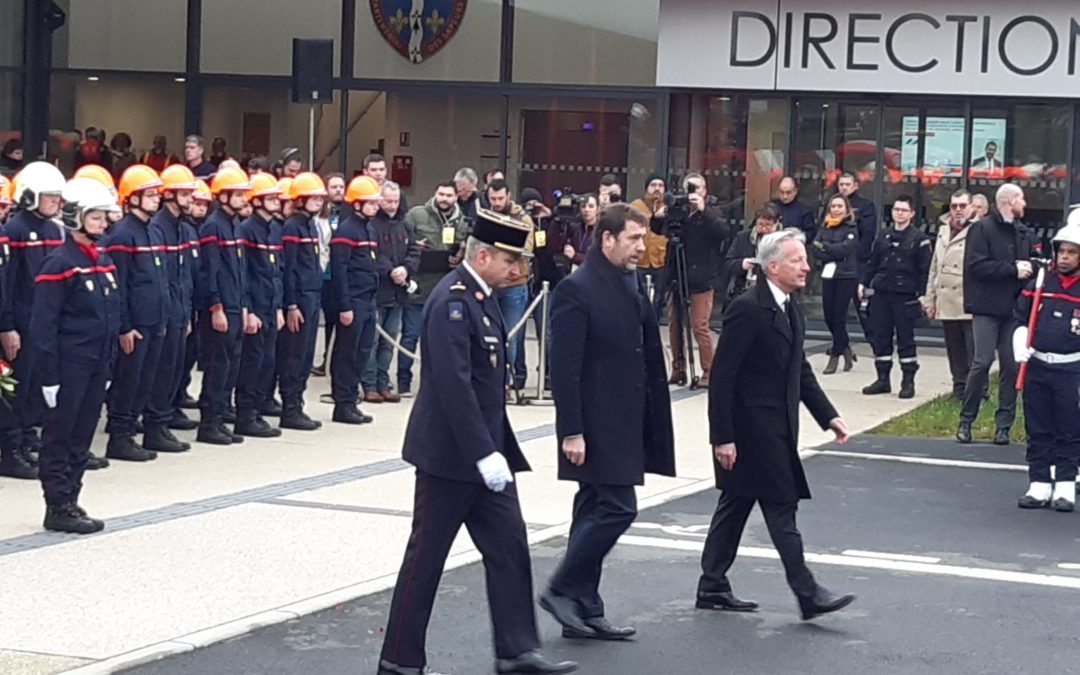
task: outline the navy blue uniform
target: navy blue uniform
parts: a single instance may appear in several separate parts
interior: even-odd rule
[[[353,322],[347,326],[338,321],[337,332],[331,363],[332,393],[336,405],[355,405],[358,399],[358,387],[364,369],[369,362],[374,344],[375,328],[375,299],[379,285],[379,276],[376,266],[378,244],[372,222],[353,211],[341,221],[331,241],[330,266],[336,306],[339,312],[353,311]]]
[[[914,334],[914,324],[923,311],[918,299],[925,289],[932,255],[931,242],[924,232],[910,225],[901,232],[890,226],[881,232],[873,244],[862,282],[866,287],[875,289],[869,304],[871,327],[871,339],[878,375],[886,378],[892,366],[893,336],[895,330],[897,351],[902,372],[911,374],[918,370],[918,364]]]
[[[118,291],[116,268],[108,254],[91,247],[83,247],[70,238],[51,253],[42,264],[36,279],[37,290],[33,305],[29,339],[37,358],[37,376],[40,386],[59,386],[56,407],[46,412],[39,471],[46,503],[51,506],[77,502],[89,451],[119,349],[118,338],[123,300]]]
[[[260,331],[253,335],[244,334],[240,371],[236,389],[237,419],[254,418],[270,397],[274,385],[276,344],[278,336],[277,315],[283,307],[283,272],[281,224],[277,219],[264,220],[257,212],[240,224],[239,231],[246,253],[248,308],[263,322]]]
[[[538,647],[527,537],[514,482],[498,493],[487,489],[475,463],[496,450],[504,455],[512,472],[530,470],[505,413],[506,333],[496,299],[487,293],[463,264],[441,280],[425,303],[421,344],[421,384],[404,439],[404,459],[417,467],[412,531],[394,592],[381,658],[404,667],[426,666],[426,632],[444,563],[462,523],[485,559],[496,656],[507,659]]]
[[[165,426],[173,419],[175,413],[174,398],[182,376],[185,353],[185,341],[192,311],[191,274],[187,257],[189,244],[186,238],[181,218],[175,215],[165,206],[151,219],[150,228],[163,242],[164,250],[158,255],[163,261],[167,281],[168,301],[166,308],[165,333],[157,372],[151,375],[153,379],[149,402],[145,415],[148,425]]]
[[[13,377],[20,383],[10,401],[12,418],[5,426],[0,444],[8,452],[33,446],[37,440],[33,427],[42,421],[43,403],[35,363],[35,350],[28,348],[31,316],[36,290],[35,279],[45,257],[63,243],[64,235],[59,225],[53,220],[40,217],[36,212],[20,211],[10,218],[4,227],[10,254],[5,270],[4,292],[0,301],[0,332],[17,331],[21,337],[22,347],[12,363],[14,370]]]
[[[286,220],[282,232],[284,260],[284,303],[286,308],[298,307],[305,321],[296,334],[286,328],[281,333],[277,351],[284,356],[279,365],[280,390],[284,409],[288,411],[302,409],[304,392],[313,362],[318,325],[318,316],[323,278],[319,260],[320,243],[318,226],[314,219],[305,213],[297,213]]]
[[[181,220],[181,278],[182,292],[188,299],[192,310],[189,314],[189,320],[193,327],[197,327],[199,313],[195,300],[201,296],[196,286],[202,278],[198,272],[200,263],[199,237],[197,227],[186,218]],[[191,381],[191,373],[199,354],[200,330],[192,330],[185,339],[180,378],[175,394],[176,404],[186,393]]]
[[[236,219],[219,206],[207,219],[200,231],[201,278],[198,282],[198,289],[202,294],[198,308],[201,313],[200,322],[204,350],[202,355],[204,372],[203,384],[199,400],[202,426],[211,427],[220,425],[226,413],[232,391],[238,378],[243,336],[242,316],[246,301],[246,271],[242,246],[236,232],[237,224]],[[225,312],[228,324],[225,332],[214,331],[211,321],[211,309],[219,307]]]
[[[1068,277],[1054,273],[1047,275],[1032,343],[1035,352],[1029,360],[1023,401],[1028,442],[1026,459],[1029,465],[1029,481],[1045,483],[1075,481],[1080,454],[1080,359],[1080,276]],[[1032,281],[1018,299],[1015,314],[1018,325],[1027,325],[1035,292]],[[1055,473],[1051,479],[1051,466]]]
[[[131,354],[119,353],[109,395],[109,432],[116,437],[134,436],[136,429],[136,422],[149,403],[151,387],[158,376],[158,368],[163,348],[170,301],[164,260],[165,244],[161,234],[131,213],[110,227],[100,246],[115,262],[117,281],[122,299],[120,311],[120,335],[136,330],[143,336],[136,340]]]

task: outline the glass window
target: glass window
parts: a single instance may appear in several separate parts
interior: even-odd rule
[[[987,194],[992,204],[996,188],[1006,181],[1014,182],[1024,189],[1027,205],[1024,220],[1044,238],[1062,222],[1068,178],[1067,164],[1070,145],[1069,130],[1072,111],[1068,105],[1017,104],[1010,106],[974,106],[972,122],[971,161],[968,171],[971,191]]]
[[[151,150],[155,136],[164,136],[168,155],[182,156],[184,124],[184,85],[171,77],[116,75],[104,73],[99,76],[54,75],[51,82],[50,128],[54,130],[50,141],[50,155],[58,161],[62,170],[69,171],[84,163],[108,163],[117,174],[134,156],[140,158]],[[118,139],[117,151],[113,152],[114,138],[125,135],[131,140],[130,154],[121,151],[126,144]]]
[[[23,46],[24,0],[0,0],[0,66],[21,66],[23,61]]]
[[[9,137],[21,135],[23,98],[22,97],[22,76],[15,72],[6,72],[0,71],[0,144]]]
[[[878,105],[816,99],[803,99],[795,101],[796,127],[794,166],[797,178],[800,182],[800,198],[814,205],[818,213],[823,212],[826,199],[835,192],[835,184],[841,173],[851,172],[858,178],[860,185],[859,194],[865,198],[873,200],[877,165],[877,140],[880,121]],[[886,166],[899,165],[899,149],[885,147],[884,158]]]
[[[55,3],[67,13],[66,23],[53,36],[53,65],[60,68],[180,72],[185,69],[186,49],[187,0],[110,0],[106,2],[60,0]]]
[[[277,2],[269,3],[264,0],[230,0],[226,1],[203,2],[202,9],[200,68],[202,72],[268,75],[290,75],[292,71],[292,38],[332,39],[334,43],[334,76],[339,74],[341,31],[341,0],[306,0],[302,2]],[[248,38],[237,30],[242,27],[248,27]]]
[[[660,0],[623,0],[617,4],[574,0],[516,0],[514,23],[514,81],[523,82],[653,86],[655,82]]]
[[[597,192],[602,175],[614,173],[622,185],[625,202],[641,197],[645,178],[657,168],[657,132],[655,100],[567,99],[512,97],[510,101],[511,139],[508,179],[520,189],[531,187],[539,189],[549,203],[554,190],[567,187],[578,193]]]
[[[409,16],[413,3],[408,0],[374,0],[357,4],[355,59],[355,77],[363,78],[454,80],[463,81],[499,81],[502,8],[502,0],[474,0],[458,3],[442,0],[425,2],[420,22],[410,22]]]

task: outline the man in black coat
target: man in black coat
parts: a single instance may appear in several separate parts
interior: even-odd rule
[[[557,411],[556,428],[560,448],[558,478],[579,482],[566,555],[539,603],[564,626],[563,637],[601,639],[627,639],[635,633],[634,628],[612,626],[604,616],[604,604],[598,592],[602,561],[638,514],[634,486],[643,484],[645,473],[675,476],[674,445],[670,398],[657,319],[650,303],[638,285],[635,266],[645,249],[644,239],[650,217],[632,206],[614,203],[604,211],[594,231],[595,241],[582,267],[561,282],[553,295],[551,381]]]
[[[845,172],[837,179],[837,192],[847,198],[855,215],[859,232],[857,260],[859,279],[862,277],[870,261],[872,247],[879,230],[879,220],[876,206],[873,202],[859,194],[859,183],[857,178],[854,174]],[[872,342],[873,328],[866,311],[862,309],[861,304],[856,304],[857,314],[867,342]]]
[[[804,403],[822,429],[832,429],[841,444],[848,438],[848,428],[819,386],[802,349],[806,325],[792,294],[805,287],[809,266],[801,232],[785,230],[765,236],[757,249],[764,280],[733,302],[724,316],[725,333],[716,354],[709,394],[709,423],[717,485],[722,492],[705,542],[697,594],[697,608],[743,611],[755,610],[758,604],[736,598],[726,575],[735,559],[743,529],[755,502],[759,504],[772,540],[784,566],[788,583],[798,598],[803,620],[840,609],[854,600],[854,596],[835,596],[817,583],[805,563],[801,536],[796,525],[797,501],[811,497],[798,453],[799,403]]]
[[[467,241],[464,262],[440,281],[423,307],[421,384],[405,435],[403,457],[417,468],[412,530],[394,591],[378,673],[382,675],[423,675],[426,671],[426,633],[444,564],[462,523],[484,558],[495,645],[497,673],[563,673],[577,669],[573,662],[553,663],[541,656],[532,596],[532,583],[527,534],[514,481],[514,472],[530,470],[507,418],[505,398],[506,332],[493,291],[519,273],[519,262],[531,229],[514,219],[481,209],[472,235]]]

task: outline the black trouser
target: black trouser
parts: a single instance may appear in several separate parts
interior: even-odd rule
[[[284,408],[303,408],[303,396],[313,363],[315,346],[318,328],[318,309],[320,301],[320,292],[301,294],[297,304],[304,319],[297,332],[293,333],[286,327],[280,334],[277,353],[283,357],[279,361],[279,385]]]
[[[971,320],[942,320],[947,355],[954,391],[964,391],[974,355],[974,344]]]
[[[580,483],[574,502],[573,516],[565,556],[549,582],[549,586],[555,593],[575,600],[578,604],[583,618],[603,617],[605,612],[604,604],[599,592],[603,561],[623,533],[630,527],[637,515],[636,493],[633,486],[599,485]]]
[[[491,614],[496,658],[512,658],[539,647],[532,593],[531,565],[525,524],[522,517],[515,483],[510,483],[501,494],[489,490],[483,484],[453,481],[417,471],[412,529],[395,587],[381,655],[384,659],[402,666],[418,668],[426,666],[426,633],[445,562],[460,527],[464,524],[483,559],[488,602]]]
[[[999,406],[994,418],[997,428],[1011,429],[1014,422],[1017,396],[1015,388],[1017,368],[1012,351],[1012,335],[1015,323],[1011,316],[997,316],[975,315],[972,324],[974,355],[968,376],[960,418],[962,422],[973,423],[977,416],[982,400],[982,393],[988,388],[989,371],[994,361],[995,349],[1001,361],[999,385]]]
[[[176,409],[175,403],[176,393],[182,377],[185,357],[185,342],[187,335],[187,323],[172,323],[167,326],[163,339],[157,372],[151,374],[152,381],[148,404],[144,416],[147,426],[166,426],[174,417]]]
[[[220,332],[213,329],[211,322],[211,313],[206,311],[201,318],[201,322],[204,368],[202,387],[199,402],[202,426],[209,427],[220,425],[227,411],[232,391],[238,373],[242,347],[242,316],[241,312],[227,311],[226,315],[228,324],[226,332]]]
[[[848,308],[852,300],[856,298],[857,279],[827,279],[822,281],[822,296],[824,320],[832,338],[832,345],[828,352],[831,356],[838,356],[844,353],[850,346],[850,342],[847,327]]]
[[[192,371],[200,357],[201,341],[200,319],[201,313],[196,313],[191,318],[193,329],[186,337],[183,347],[183,358],[179,382],[174,401],[177,407],[183,396],[187,395],[192,378]]]
[[[726,575],[734,561],[747,519],[755,503],[759,504],[771,539],[782,561],[788,583],[795,595],[801,597],[812,597],[817,589],[817,583],[805,563],[802,540],[796,522],[797,502],[774,502],[736,495],[724,490],[720,496],[705,543],[702,558],[702,574],[698,586],[698,594],[730,592],[732,587]]]
[[[271,397],[275,378],[276,347],[279,333],[275,317],[270,318],[260,317],[262,321],[261,330],[255,334],[245,334],[242,339],[242,352],[235,396],[238,419],[253,419],[259,412]]]
[[[365,301],[351,301],[349,306],[354,316],[352,323],[348,326],[338,322],[336,339],[331,360],[331,375],[332,395],[336,405],[354,405],[359,399],[359,385],[364,370],[372,356],[375,336],[376,306],[373,299]]]
[[[106,395],[106,383],[112,375],[104,362],[84,363],[66,361],[59,370],[60,384],[56,407],[46,411],[43,432],[43,445],[40,455],[39,474],[47,506],[56,506],[78,501],[82,485],[82,478],[90,452],[90,448]]]
[[[159,374],[159,367],[166,334],[166,324],[154,326],[138,326],[133,328],[143,337],[135,340],[133,352],[126,354],[120,350],[108,395],[108,430],[111,435],[119,437],[135,436],[137,419],[146,409],[150,401],[151,390]]]
[[[321,307],[324,320],[324,348],[321,362],[325,367],[327,359],[330,354],[330,347],[338,320],[338,311],[336,307],[335,292],[333,288],[331,280],[324,280],[321,297]]]
[[[1023,399],[1026,432],[1028,440],[1026,459],[1029,465],[1029,479],[1033,482],[1070,482],[1076,480],[1080,450],[1080,373],[1061,366],[1050,366],[1034,358],[1029,361]],[[1051,480],[1051,467],[1054,467],[1054,478]]]
[[[896,348],[902,373],[913,373],[918,370],[914,326],[917,312],[922,311],[914,295],[883,292],[877,292],[871,297],[869,310],[872,327],[872,345],[875,358],[875,366],[879,375],[887,375],[892,365],[893,339],[894,331],[896,336]]]
[[[34,427],[42,421],[44,406],[40,384],[35,374],[36,350],[29,341],[29,330],[20,330],[19,334],[23,342],[16,358],[11,363],[13,370],[12,377],[18,382],[14,394],[8,401],[10,405],[9,413],[3,420],[3,438],[0,445],[5,451],[13,451],[29,447],[35,438]],[[8,407],[0,402],[0,407]]]

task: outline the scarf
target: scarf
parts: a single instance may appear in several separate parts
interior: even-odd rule
[[[824,222],[826,228],[831,229],[838,227],[841,224],[845,222],[848,218],[835,218],[830,215],[826,215]]]

